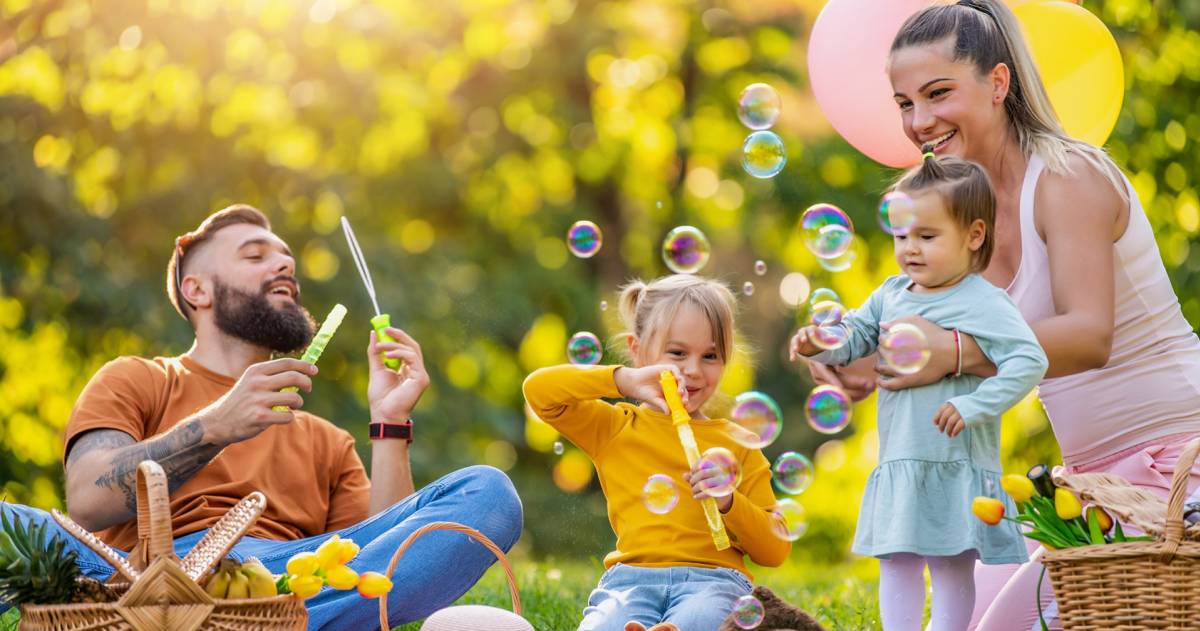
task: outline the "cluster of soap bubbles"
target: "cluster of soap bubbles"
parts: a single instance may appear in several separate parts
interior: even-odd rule
[[[742,163],[747,173],[756,178],[764,179],[773,177],[783,170],[787,160],[786,150],[782,141],[776,133],[767,130],[776,122],[782,108],[781,100],[778,94],[770,85],[763,83],[755,83],[746,87],[740,95],[738,103],[738,116],[741,122],[752,131],[744,141]]]

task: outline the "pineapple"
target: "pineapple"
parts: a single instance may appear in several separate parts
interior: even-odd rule
[[[65,541],[56,536],[46,543],[46,523],[25,526],[19,515],[13,514],[11,521],[7,511],[0,507],[0,601],[13,605],[28,604],[53,604],[84,602],[107,602],[116,600],[116,594],[101,582],[83,576],[76,564],[76,552],[65,549]]]

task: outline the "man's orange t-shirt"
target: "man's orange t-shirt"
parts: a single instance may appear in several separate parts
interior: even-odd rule
[[[350,433],[317,416],[298,411],[290,424],[272,426],[253,438],[229,446],[169,496],[174,537],[210,527],[243,497],[256,490],[267,496],[266,508],[247,535],[276,540],[293,540],[341,529],[367,518],[370,484]],[[224,395],[237,380],[208,370],[187,356],[172,358],[121,357],[108,363],[95,374],[78,398],[65,431],[63,460],[74,439],[86,431],[97,429],[119,429],[139,441],[164,433]],[[109,545],[129,551],[138,539],[135,519],[96,533]]]

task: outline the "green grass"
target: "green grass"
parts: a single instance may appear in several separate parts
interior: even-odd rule
[[[821,565],[790,564],[780,568],[762,568],[755,570],[756,583],[770,587],[779,596],[809,612],[831,631],[878,631],[875,570],[870,562],[831,566]],[[598,581],[602,568],[598,562],[548,560],[540,562],[517,561],[514,565],[525,616],[538,631],[573,631],[577,626],[588,595]],[[484,604],[512,610],[509,592],[502,569],[495,565],[475,587],[460,599],[457,604]],[[19,617],[14,609],[0,616],[0,631],[14,631]],[[419,631],[420,621],[395,628],[399,631]]]
[[[779,596],[809,612],[831,631],[878,631],[875,570],[870,562],[834,566],[790,564],[780,568],[762,568],[755,570],[756,583],[769,587]],[[583,608],[602,571],[600,565],[577,561],[554,562],[517,561],[514,565],[524,609],[523,614],[538,631],[573,631],[580,621]],[[455,604],[484,604],[511,610],[510,598],[503,571],[495,565],[476,586]],[[418,631],[421,623],[415,622],[397,627],[396,631]]]

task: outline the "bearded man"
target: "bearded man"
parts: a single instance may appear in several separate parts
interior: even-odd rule
[[[119,357],[102,367],[81,392],[63,436],[67,503],[72,518],[115,548],[137,554],[136,469],[147,458],[160,463],[168,478],[176,553],[182,558],[220,517],[250,492],[261,491],[269,498],[264,513],[232,551],[234,558],[257,557],[274,573],[284,573],[287,560],[298,552],[313,551],[334,534],[354,540],[362,549],[350,566],[357,571],[385,571],[392,553],[415,529],[434,521],[454,521],[478,529],[507,551],[520,536],[523,510],[510,480],[495,468],[476,466],[453,472],[415,492],[408,458],[413,435],[411,413],[429,382],[419,344],[400,328],[386,330],[395,342],[381,342],[370,332],[368,404],[371,419],[349,419],[350,423],[370,422],[372,472],[369,479],[348,431],[301,409],[318,368],[295,358],[271,359],[272,353],[291,353],[305,347],[314,335],[314,321],[304,308],[292,252],[258,209],[236,204],[209,216],[197,229],[178,238],[167,269],[167,293],[174,307],[196,331],[193,346],[179,357]],[[392,626],[418,619],[450,604],[471,587],[495,559],[488,550],[458,533],[436,532],[422,537],[405,555],[392,578],[394,585],[387,602]],[[350,591],[325,590],[307,601],[311,629],[366,629],[378,624],[377,604]],[[70,544],[85,575],[104,580],[113,572],[106,562],[62,531],[43,511],[9,504],[26,520],[45,521]],[[384,357],[403,360],[399,371],[385,367]]]

